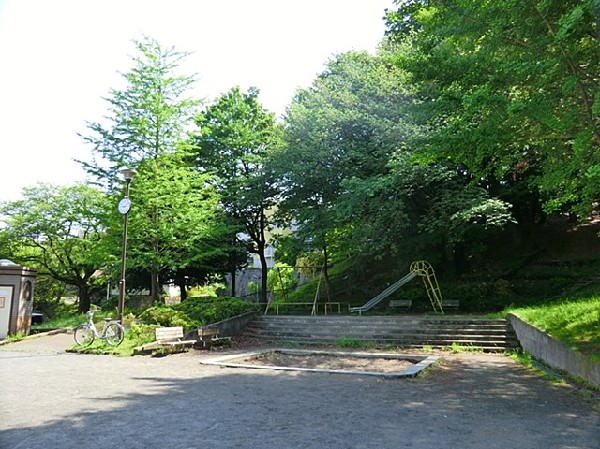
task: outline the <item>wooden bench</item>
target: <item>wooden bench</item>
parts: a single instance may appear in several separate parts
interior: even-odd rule
[[[183,340],[183,329],[180,325],[176,327],[159,327],[155,329],[155,341],[135,348],[133,349],[134,354],[146,354],[150,353],[155,354],[162,354],[174,352],[179,349],[194,345],[198,342],[195,340]]]
[[[394,308],[401,308],[410,309],[412,306],[412,300],[390,300],[389,303],[389,307]]]
[[[182,340],[184,336],[183,331],[183,327],[179,326],[174,327],[159,327],[155,329],[155,333],[156,343],[161,346],[168,346],[172,347],[183,346],[189,346],[195,344],[197,340]]]
[[[442,310],[451,309],[455,310],[458,309],[460,305],[460,301],[458,300],[442,300]]]
[[[201,327],[197,329],[198,340],[202,345],[205,348],[209,347],[213,344],[225,341],[231,341],[231,337],[221,337],[219,334],[219,329],[216,327],[207,326],[205,327]]]

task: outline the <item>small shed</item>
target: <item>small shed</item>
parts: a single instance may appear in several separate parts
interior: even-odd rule
[[[7,259],[0,259],[0,339],[4,339],[9,335],[14,335],[18,333],[23,333],[27,336],[30,332],[33,307],[33,295],[37,273],[36,270],[18,265]]]

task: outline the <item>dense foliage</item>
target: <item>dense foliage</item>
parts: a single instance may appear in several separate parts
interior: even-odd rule
[[[146,309],[139,317],[144,323],[162,326],[182,326],[186,329],[188,329],[218,322],[248,312],[258,311],[258,304],[252,303],[231,297],[208,298],[204,297],[191,297],[177,305],[169,306],[161,304]]]
[[[396,53],[402,50],[390,44],[376,56],[352,52],[341,55],[331,61],[309,89],[299,91],[288,109],[285,130],[287,145],[274,160],[275,169],[280,175],[282,190],[279,216],[295,219],[301,225],[298,233],[323,253],[326,283],[329,279],[327,268],[332,262],[353,258],[358,264],[371,265],[373,260],[395,260],[397,265],[407,264],[416,258],[425,258],[462,270],[466,252],[473,252],[475,246],[466,242],[481,243],[482,236],[512,221],[509,204],[497,198],[490,198],[488,192],[470,183],[463,173],[446,163],[421,161],[414,149],[414,142],[422,138],[425,131],[409,114],[416,97],[407,81],[407,74],[395,65]]]
[[[209,183],[209,175],[200,172],[184,162],[190,148],[187,142],[187,133],[199,105],[198,101],[185,97],[194,81],[193,77],[176,74],[179,63],[187,55],[172,48],[166,49],[151,38],[135,42],[138,55],[133,58],[134,67],[124,75],[126,86],[123,90],[111,89],[109,126],[96,122],[87,124],[91,133],[84,140],[93,146],[94,160],[81,162],[98,185],[107,187],[111,193],[116,193],[116,173],[125,166],[138,170],[131,184],[131,197],[133,205],[130,215],[129,264],[136,269],[146,271],[149,276],[148,286],[155,301],[161,294],[160,282],[173,278],[182,279],[178,271],[192,268],[200,271],[217,256],[227,254],[227,249],[222,246],[223,236],[231,231],[221,218],[216,193]],[[112,227],[120,226],[116,220]],[[118,248],[118,240],[113,243]]]
[[[396,61],[409,73],[418,97],[412,114],[429,131],[417,144],[422,157],[454,162],[492,193],[514,202],[519,221],[539,219],[542,204],[545,211],[571,210],[587,216],[600,195],[600,88],[598,74],[600,51],[597,0],[550,0],[495,2],[476,2],[469,0],[411,0],[400,2],[397,10],[388,13],[389,36],[404,45]]]
[[[268,243],[266,232],[272,225],[268,212],[276,205],[276,197],[279,187],[275,176],[266,163],[272,154],[280,145],[280,133],[273,114],[263,109],[258,99],[258,90],[251,88],[245,94],[236,86],[198,115],[195,120],[200,130],[193,136],[194,149],[192,162],[200,171],[213,174],[213,183],[220,196],[220,202],[238,233],[233,235],[231,240],[244,243],[248,251],[257,254],[260,258],[262,274],[261,303],[264,307],[266,303],[267,262],[265,256],[265,249]],[[239,266],[235,263],[232,267],[232,276]]]
[[[0,215],[5,217],[5,228],[0,237],[6,253],[11,255],[14,262],[37,268],[42,278],[47,276],[77,289],[79,300],[79,311],[88,311],[92,293],[103,288],[104,273],[99,271],[107,257],[106,234],[109,222],[110,201],[108,197],[96,189],[82,185],[63,187],[47,185],[39,185],[24,189],[23,199],[7,203],[0,207]]]

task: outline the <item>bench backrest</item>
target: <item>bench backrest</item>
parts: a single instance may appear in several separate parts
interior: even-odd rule
[[[198,337],[203,338],[211,338],[218,337],[219,332],[217,327],[202,327],[198,328]]]
[[[442,300],[442,307],[447,308],[458,308],[460,305],[460,301],[458,300]]]
[[[163,341],[174,340],[178,339],[183,338],[183,327],[179,326],[175,327],[159,327],[155,329],[155,336],[157,341]]]

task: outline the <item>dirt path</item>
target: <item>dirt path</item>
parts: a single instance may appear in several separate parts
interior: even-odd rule
[[[218,367],[201,365],[200,360],[215,356],[215,352],[196,352],[155,358],[144,356],[124,358],[68,354],[63,350],[71,344],[71,336],[58,336],[0,347],[0,448],[55,449],[114,447],[151,449],[224,448],[324,448],[339,449],[358,448],[547,449],[600,449],[600,416],[589,402],[568,386],[553,385],[527,371],[502,355],[470,354],[445,354],[438,365],[414,379],[386,379],[355,375],[287,372]]]

